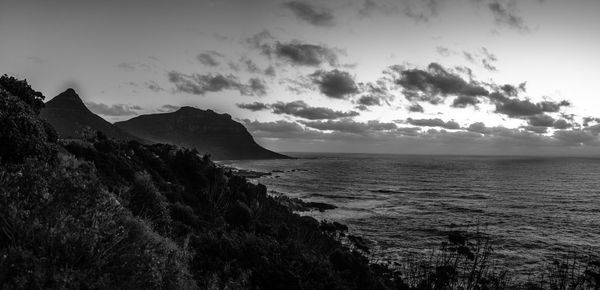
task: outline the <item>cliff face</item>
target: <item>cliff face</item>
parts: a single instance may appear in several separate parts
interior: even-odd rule
[[[143,141],[139,138],[124,131],[105,120],[92,112],[86,107],[77,93],[72,89],[68,89],[46,103],[40,115],[41,118],[49,122],[56,130],[61,138],[80,138],[83,131],[87,128],[103,132],[106,136],[117,139],[126,141],[130,140]]]
[[[210,110],[202,110],[190,107],[183,107],[177,111],[171,113],[142,115],[126,121],[114,123],[116,126],[131,134],[150,141],[161,143],[168,143],[191,148],[196,148],[199,152],[211,154],[212,158],[217,160],[236,159],[265,159],[288,158],[287,156],[268,150],[257,144],[243,125],[231,119],[230,115],[216,113]]]

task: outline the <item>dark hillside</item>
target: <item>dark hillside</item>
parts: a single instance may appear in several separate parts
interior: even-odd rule
[[[100,131],[109,137],[125,141],[134,140],[142,142],[142,139],[125,132],[92,112],[87,108],[77,93],[72,89],[68,89],[46,103],[44,108],[41,112],[40,117],[50,123],[56,130],[61,138],[81,138],[82,134],[87,130],[96,131]]]
[[[190,107],[182,107],[177,111],[169,113],[144,115],[126,121],[114,123],[120,128],[132,134],[157,143],[166,143],[191,148],[195,148],[201,153],[210,153],[213,159],[262,159],[287,158],[287,156],[265,149],[256,143],[253,138],[243,125],[231,119],[229,114],[219,114],[210,110],[202,110]]]

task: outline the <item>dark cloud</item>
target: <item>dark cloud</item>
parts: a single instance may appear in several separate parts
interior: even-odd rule
[[[511,117],[530,116],[540,114],[543,112],[542,108],[528,100],[508,99],[502,102],[501,102],[496,105],[496,112],[499,113],[505,114]]]
[[[558,129],[566,129],[572,127],[572,124],[563,119],[558,119],[560,120],[556,120],[553,124],[553,128]]]
[[[339,99],[343,99],[350,95],[358,93],[359,91],[354,79],[348,72],[342,71],[335,69],[336,70],[327,71],[319,70],[309,76],[314,83],[318,85],[321,92],[325,95],[329,97]]]
[[[276,56],[289,62],[294,65],[313,66],[318,66],[325,62],[332,66],[338,66],[338,60],[336,52],[332,49],[323,46],[310,44],[304,44],[297,41],[287,43],[277,43],[274,49]]]
[[[600,118],[592,117],[587,116],[589,117],[583,117],[583,126],[587,127],[588,125],[589,127],[590,123],[600,123]]]
[[[284,4],[284,6],[293,12],[296,17],[313,25],[318,26],[334,26],[334,17],[331,11],[327,9],[323,8],[317,8],[305,2],[295,1],[291,1]]]
[[[381,104],[381,99],[377,97],[370,95],[364,95],[366,96],[362,96],[357,100],[357,104],[365,106],[380,106]]]
[[[390,102],[394,99],[394,95],[390,93],[390,92],[386,85],[384,80],[379,80],[374,83],[359,83],[359,91],[366,93],[366,94],[359,97],[355,102],[360,109],[365,111],[368,107],[375,106],[390,105]]]
[[[259,111],[266,110],[270,109],[270,106],[267,104],[259,102],[254,102],[252,103],[240,103],[236,104],[236,106],[242,109],[244,109],[252,111]]]
[[[197,55],[197,59],[201,64],[212,67],[219,66],[221,62],[220,63],[219,59],[224,57],[222,54],[215,51],[206,51],[208,52],[201,53]]]
[[[411,104],[408,108],[409,112],[424,112],[424,108],[419,104],[417,103],[413,103],[415,104]]]
[[[301,123],[308,127],[315,129],[326,131],[334,131],[346,133],[360,134],[364,134],[381,131],[387,131],[394,130],[398,127],[393,123],[384,123],[377,121],[369,121],[365,123],[357,122],[347,119],[336,121],[329,120],[327,121],[312,121],[308,122],[304,121]]]
[[[481,96],[486,96],[490,93],[484,87],[472,81],[468,82],[458,75],[444,68],[440,65],[436,63],[431,63],[427,70],[413,69],[403,69],[399,71],[397,66],[395,69],[401,76],[394,81],[405,89],[403,93],[408,100],[412,100],[416,99],[434,104],[438,104],[441,100],[441,97],[452,95],[475,98]],[[463,99],[456,104],[465,103]]]
[[[567,101],[554,102],[550,101],[543,101],[537,104],[540,106],[544,112],[558,112],[562,106],[570,106],[570,103]]]
[[[134,115],[138,113],[136,111],[143,109],[138,106],[132,106],[124,104],[120,104],[108,105],[101,103],[89,102],[85,102],[88,109],[97,114],[108,116],[125,116]]]
[[[344,111],[336,111],[329,108],[321,107],[312,107],[307,104],[304,101],[299,100],[288,103],[279,102],[269,105],[273,113],[278,114],[284,114],[302,118],[311,120],[334,119],[349,117],[354,117],[359,115],[359,113],[354,111],[342,112]]]
[[[481,133],[481,134],[485,134],[487,132],[487,128],[485,124],[482,122],[474,122],[476,123],[472,123],[467,129],[467,131]]]
[[[226,90],[238,90],[243,95],[256,95],[261,96],[266,94],[266,88],[263,81],[259,79],[253,78],[249,80],[249,84],[242,84],[236,76],[232,75],[223,75],[218,73],[214,74],[210,73],[206,74],[185,74],[174,71],[168,73],[169,81],[175,85],[176,91],[199,95],[203,95],[209,92],[218,92]]]
[[[505,5],[497,1],[492,1],[494,2],[488,4],[488,7],[494,16],[496,23],[507,25],[508,27],[516,29],[522,31],[527,31],[530,29],[524,23],[523,19],[515,14],[514,7],[509,4]]]
[[[480,103],[480,101],[477,97],[473,96],[461,95],[454,99],[454,100],[451,106],[453,107],[460,108],[464,108],[470,105],[474,106]]]
[[[506,84],[500,87],[500,88],[503,92],[509,96],[517,96],[520,90],[520,89],[514,86],[509,84]]]
[[[453,121],[444,122],[444,121],[438,118],[432,119],[415,119],[409,118],[405,121],[408,123],[415,126],[436,127],[441,127],[447,129],[460,129],[460,125],[457,122]]]
[[[252,78],[249,80],[249,84],[245,87],[247,88],[249,93],[246,93],[246,95],[252,95],[263,96],[267,94],[267,89],[266,85],[264,81],[258,78]]]
[[[546,114],[537,114],[539,115],[535,115],[528,117],[528,123],[530,126],[541,127],[552,127],[555,121],[556,120],[552,117]]]
[[[521,100],[514,98],[510,99],[505,97],[504,98],[498,97],[494,99],[496,102],[496,112],[507,115],[510,117],[516,117],[531,116],[541,114],[545,112],[557,112],[563,106],[569,106],[569,102],[565,101],[558,102],[546,101],[541,102],[533,104],[530,100]]]
[[[200,74],[191,74],[189,75],[173,71],[168,73],[169,81],[175,84],[177,91],[199,95],[203,95],[208,92],[217,92],[232,89],[240,89],[241,85],[238,79],[234,75],[211,74],[211,73],[202,75]]]

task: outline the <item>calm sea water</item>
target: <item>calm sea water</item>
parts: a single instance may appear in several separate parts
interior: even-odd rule
[[[339,208],[323,213],[312,213],[316,218],[339,221],[348,225],[351,233],[364,236],[374,242],[375,256],[398,261],[427,252],[442,242],[453,225],[469,226],[472,231],[477,225],[492,238],[498,263],[522,275],[538,272],[545,263],[572,252],[600,252],[600,159],[582,158],[415,156],[349,154],[290,154],[300,159],[289,160],[232,161],[227,163],[238,168],[275,173],[256,180],[266,185],[272,193],[333,204]]]

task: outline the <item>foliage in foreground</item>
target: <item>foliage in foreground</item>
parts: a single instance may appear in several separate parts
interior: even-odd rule
[[[406,264],[401,268],[368,263],[368,246],[362,238],[346,235],[347,227],[338,223],[319,222],[312,218],[295,214],[280,200],[268,196],[264,185],[256,185],[219,167],[195,151],[162,144],[144,145],[134,142],[116,142],[99,133],[88,136],[87,140],[58,142],[55,130],[37,116],[43,105],[43,96],[29,87],[26,82],[3,76],[0,80],[0,289],[337,289],[502,289],[510,287],[506,278],[490,269],[488,259],[491,248],[484,240],[471,241],[459,233],[453,234],[434,259],[424,264]],[[521,285],[530,289],[583,289],[598,286],[598,268],[590,268],[575,275],[559,265],[556,273],[549,284]]]

